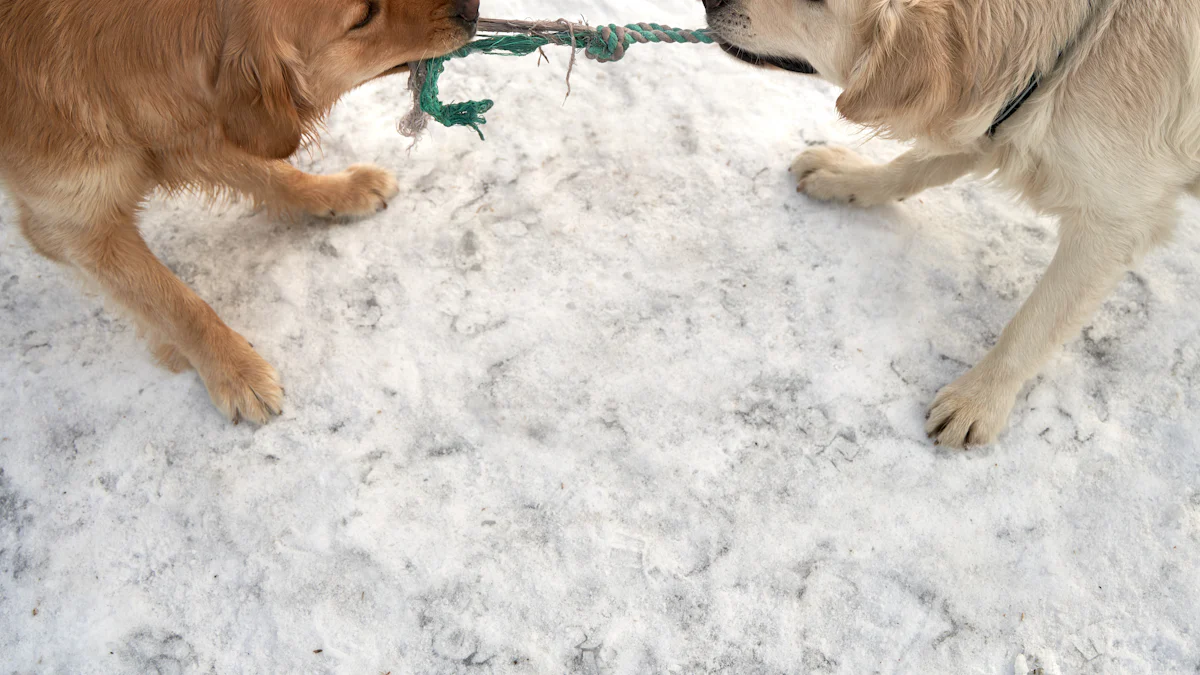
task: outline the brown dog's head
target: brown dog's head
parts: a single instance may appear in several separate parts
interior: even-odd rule
[[[983,134],[1007,95],[1030,76],[1029,70],[987,63],[979,57],[984,18],[969,8],[978,4],[961,0],[704,0],[712,29],[730,52],[746,61],[804,72],[803,66],[845,89],[838,101],[838,110],[850,121],[869,126],[890,137],[921,140],[943,147],[962,146]]]
[[[256,155],[274,158],[288,157],[298,149],[306,133],[344,93],[372,79],[405,70],[405,64],[454,51],[473,37],[479,13],[479,0],[229,0],[225,3],[224,38],[215,75],[215,92],[225,136],[237,146]]]

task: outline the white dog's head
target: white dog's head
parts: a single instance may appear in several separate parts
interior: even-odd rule
[[[960,146],[983,134],[1006,99],[1031,73],[1022,65],[985,63],[997,50],[996,42],[1013,22],[984,15],[977,4],[960,0],[704,0],[712,31],[730,54],[751,63],[816,74],[846,89],[838,100],[838,109],[846,119],[873,128],[890,137],[921,140],[942,147]],[[998,8],[1010,3],[998,2],[992,14],[1003,15]]]

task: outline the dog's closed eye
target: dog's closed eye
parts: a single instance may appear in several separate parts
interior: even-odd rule
[[[364,4],[364,14],[360,20],[350,28],[353,30],[359,30],[368,26],[371,22],[379,13],[379,3],[375,0],[370,0]]]

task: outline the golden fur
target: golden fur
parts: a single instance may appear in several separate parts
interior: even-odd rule
[[[1044,278],[990,351],[976,366],[942,390],[931,407],[926,431],[939,443],[956,447],[992,442],[1003,429],[1020,390],[1064,341],[1072,339],[1120,279],[1155,245],[1167,239],[1176,221],[1179,197],[1200,192],[1200,0],[707,0],[711,24],[723,40],[748,54],[777,59],[808,60],[824,78],[844,87],[837,106],[844,117],[892,138],[915,141],[915,149],[886,165],[871,164],[845,148],[816,148],[801,155],[793,166],[801,191],[815,198],[870,205],[901,199],[972,173],[989,177],[1060,221],[1060,247]],[[1034,96],[991,138],[986,133],[1000,109],[1039,71],[1047,75]]]
[[[404,70],[403,64],[456,49],[472,36],[479,0],[150,0],[134,3],[115,0],[0,0],[0,179],[17,207],[21,230],[38,253],[81,271],[136,318],[161,362],[173,370],[195,367],[218,408],[236,422],[243,417],[260,423],[279,411],[283,393],[275,370],[153,255],[137,232],[136,219],[142,201],[156,188],[239,194],[277,212],[354,216],[373,214],[398,192],[393,175],[378,167],[359,165],[333,176],[306,175],[285,162],[313,133],[323,116],[345,92],[375,77]]]

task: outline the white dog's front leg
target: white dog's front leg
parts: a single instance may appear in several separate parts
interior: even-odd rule
[[[798,179],[798,190],[814,198],[829,201],[837,201],[864,206],[873,206],[907,198],[924,190],[952,182],[975,168],[979,160],[977,155],[968,154],[932,156],[916,151],[910,151],[886,164],[876,164],[846,148],[835,146],[823,146],[810,149],[799,156],[794,162],[791,169]]]
[[[1019,391],[1027,380],[1035,375],[1058,347],[1076,335],[1084,323],[1141,255],[1149,244],[1126,226],[1079,218],[1071,223],[1064,219],[1060,244],[1054,259],[1033,293],[1003,332],[997,344],[974,368],[940,391],[930,409],[926,430],[936,443],[953,447],[990,443],[1003,430]]]

